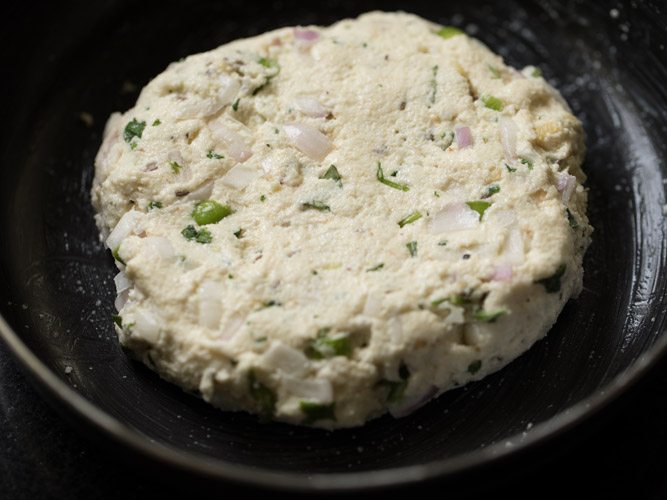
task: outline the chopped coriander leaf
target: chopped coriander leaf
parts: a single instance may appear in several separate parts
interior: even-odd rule
[[[442,240],[438,242],[438,246],[446,246],[447,242],[446,240]]]
[[[207,153],[207,158],[212,159],[224,159],[224,156],[213,151],[214,150],[209,150]]]
[[[440,194],[436,191],[434,191],[434,196],[439,198],[440,196]]]
[[[415,257],[417,254],[417,243],[416,241],[412,241],[408,243],[407,242],[406,246],[411,256],[411,257]]]
[[[574,217],[569,209],[566,209],[566,211],[568,222],[571,228],[577,228],[579,225],[575,217]]]
[[[326,171],[326,172],[319,177],[321,179],[330,179],[336,181],[340,188],[341,186],[342,188],[342,182],[341,177],[335,165],[332,164]]]
[[[263,193],[261,196],[260,194],[260,200],[261,202],[265,202],[266,201],[266,197]]]
[[[233,233],[234,235],[237,239],[241,239],[244,235],[245,232],[243,228],[240,228],[240,229],[236,231]]]
[[[383,379],[378,384],[390,388],[387,396],[387,402],[392,403],[397,403],[401,401],[407,387],[410,374],[406,365],[402,363],[399,369],[399,373],[400,381],[394,381]]]
[[[384,267],[384,263],[381,263],[373,267],[366,270],[366,272],[372,272],[377,271],[383,268]]]
[[[404,227],[404,226],[415,222],[420,219],[423,215],[418,211],[416,211],[411,214],[398,222],[398,224],[400,228]]]
[[[169,164],[171,168],[174,173],[178,174],[182,168],[182,166],[178,163],[175,161],[173,161],[169,163]]]
[[[491,206],[491,202],[481,201],[471,201],[466,203],[470,208],[479,214],[479,220],[481,221],[486,210]]]
[[[432,69],[431,90],[430,98],[430,102],[433,104],[436,100],[437,86],[437,77],[438,69],[439,69],[438,65],[434,65]]]
[[[135,150],[136,149],[138,145],[136,141],[134,141],[130,143],[130,146],[131,150]]]
[[[330,211],[330,207],[322,202],[320,201],[314,200],[314,201],[302,203],[301,206],[303,210],[307,210],[311,209],[321,211]]]
[[[447,297],[443,298],[437,299],[431,302],[431,304],[433,307],[437,307],[444,303],[449,301],[449,299],[450,298]]]
[[[311,341],[305,351],[306,356],[311,359],[322,359],[337,356],[342,356],[349,357],[352,352],[352,346],[349,333],[343,333],[329,334],[330,328],[323,328],[318,331],[316,338]]]
[[[125,261],[120,257],[119,253],[120,245],[119,245],[113,249],[112,252],[112,256],[113,256],[115,260],[124,265],[126,265]]]
[[[236,112],[238,109],[239,104],[240,100],[240,98],[237,98],[232,105],[232,110]]]
[[[130,143],[134,137],[141,138],[144,129],[146,125],[145,121],[138,122],[135,117],[125,126],[123,135],[125,142]]]
[[[456,294],[451,296],[446,299],[449,302],[453,305],[461,306],[465,305],[473,303],[472,302],[472,301],[469,295],[470,294]]]
[[[499,192],[500,192],[500,186],[497,184],[492,184],[487,187],[487,188],[481,197],[483,199],[488,198]]]
[[[475,311],[473,315],[474,319],[481,322],[488,323],[494,323],[498,318],[507,312],[504,310],[486,311],[482,309],[478,309],[480,310]]]
[[[148,210],[159,209],[163,208],[163,206],[162,202],[158,201],[150,201],[147,206]]]
[[[540,68],[538,67],[534,67],[531,73],[531,76],[534,77],[540,77],[542,76],[542,72]]]
[[[122,329],[123,327],[122,317],[120,315],[114,314],[113,313],[112,318],[114,322],[118,327]]]
[[[320,403],[307,400],[300,400],[300,408],[302,412],[306,417],[304,421],[305,424],[311,424],[319,420],[336,420],[335,413],[335,403],[325,404]]]
[[[509,164],[505,163],[505,166],[508,172],[512,173],[517,171],[517,169],[510,166]]]
[[[494,79],[498,79],[501,78],[501,74],[499,70],[493,66],[489,65],[486,65],[493,76]]]
[[[249,390],[250,395],[256,402],[259,408],[260,418],[265,421],[269,420],[275,414],[275,407],[277,399],[275,393],[256,379],[255,373],[251,371],[248,376]]]
[[[198,230],[192,225],[189,225],[180,232],[189,242],[193,240],[201,244],[206,244],[211,243],[212,239],[211,233],[205,228]]]
[[[261,57],[258,61],[258,63],[267,68],[279,68],[279,66],[278,62],[274,59],[265,57]]]
[[[554,274],[546,278],[535,281],[536,284],[541,284],[545,289],[549,293],[556,293],[560,291],[561,287],[561,279],[564,274],[566,270],[566,266],[563,264],[558,267],[558,268]]]
[[[528,167],[529,170],[532,170],[534,165],[533,166],[533,161],[528,158],[524,157],[520,157],[520,162]]]
[[[467,370],[470,374],[474,374],[478,372],[481,368],[482,364],[482,360],[477,360],[471,363],[470,363],[467,369]]]
[[[206,200],[196,203],[193,211],[191,214],[192,217],[198,225],[205,225],[217,223],[224,218],[232,214],[233,210],[227,205],[223,205],[213,200]]]
[[[384,173],[380,161],[377,164],[376,176],[377,180],[386,185],[395,189],[404,191],[405,192],[409,191],[409,187],[407,184],[399,183],[389,180],[384,177]]]
[[[161,120],[159,119],[155,119],[152,124],[152,126],[159,126],[161,124]]]
[[[481,96],[481,100],[484,105],[488,108],[496,111],[500,111],[503,109],[504,105],[503,101],[496,97],[486,94]]]
[[[274,300],[269,300],[264,302],[263,301],[262,306],[263,308],[267,308],[280,306],[283,304],[278,301]]]
[[[458,28],[451,26],[443,26],[440,30],[435,33],[444,39],[448,39],[458,35],[464,34],[464,32]]]

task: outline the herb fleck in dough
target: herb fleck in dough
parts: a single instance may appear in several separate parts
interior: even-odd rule
[[[122,344],[162,376],[225,410],[244,410],[268,419],[328,428],[357,426],[388,411],[403,417],[440,393],[490,374],[516,358],[549,330],[566,301],[582,289],[582,258],[590,239],[581,166],[585,150],[582,127],[559,94],[531,67],[517,71],[479,42],[454,28],[438,26],[410,14],[374,12],[327,27],[286,28],[232,43],[172,64],[145,87],[133,109],[110,117],[97,158],[92,196],[98,226],[118,265],[115,326]]]

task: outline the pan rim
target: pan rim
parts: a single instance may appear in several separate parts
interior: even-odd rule
[[[218,459],[210,459],[195,453],[183,453],[176,448],[155,442],[105,412],[69,386],[41,361],[20,338],[0,313],[0,337],[23,369],[27,371],[33,385],[38,383],[52,394],[66,410],[74,413],[97,431],[135,453],[153,461],[199,477],[220,480],[241,485],[264,487],[296,492],[350,491],[375,490],[395,486],[404,486],[435,479],[445,479],[498,463],[502,460],[524,453],[565,433],[596,414],[625,393],[645,376],[667,352],[667,336],[664,332],[648,350],[643,353],[601,389],[565,409],[551,418],[532,427],[529,433],[512,446],[507,447],[502,440],[481,449],[468,452],[456,457],[433,461],[424,464],[369,471],[307,474],[289,471],[279,472],[238,465]],[[44,398],[52,407],[57,406],[48,398]]]

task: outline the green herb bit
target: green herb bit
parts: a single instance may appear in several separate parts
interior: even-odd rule
[[[533,170],[533,165],[534,167],[533,161],[528,158],[524,157],[520,157],[520,162],[528,167],[529,170]]]
[[[235,113],[238,109],[239,104],[240,100],[240,98],[237,98],[232,105],[232,108]]]
[[[434,65],[432,69],[432,75],[431,86],[432,88],[430,97],[430,101],[432,104],[435,103],[436,99],[437,87],[437,73],[439,68],[438,65]]]
[[[566,270],[566,266],[563,264],[558,267],[558,268],[554,274],[546,278],[535,281],[536,284],[541,284],[545,289],[547,293],[556,293],[560,291],[561,287],[561,279],[564,274]]]
[[[487,311],[480,309],[474,312],[473,317],[476,321],[487,323],[493,323],[502,315],[506,314],[505,310]]]
[[[434,196],[438,198],[440,197],[440,194],[436,191],[434,191]]]
[[[249,390],[250,396],[257,402],[259,409],[260,419],[264,421],[269,421],[275,412],[275,407],[277,399],[275,393],[256,379],[255,373],[251,371],[248,376]]]
[[[449,39],[455,36],[464,34],[464,32],[458,28],[451,26],[443,26],[436,34],[444,39]]]
[[[387,402],[392,403],[397,403],[401,401],[407,387],[410,375],[409,371],[406,365],[403,362],[399,368],[399,375],[400,379],[399,381],[381,380],[378,384],[388,387],[389,391],[387,397]]]
[[[531,73],[531,76],[537,78],[537,77],[541,77],[543,75],[542,70],[538,67],[534,67]]]
[[[578,227],[579,225],[576,219],[573,215],[570,210],[566,208],[566,212],[568,221],[570,227],[574,229]]]
[[[349,357],[352,352],[352,347],[349,333],[329,334],[331,328],[323,328],[319,330],[315,339],[311,341],[305,352],[308,358],[317,360],[337,356],[342,356]]]
[[[497,111],[501,111],[503,109],[504,105],[503,101],[496,97],[490,95],[484,94],[486,95],[482,95],[481,100],[486,107],[493,110]]]
[[[491,202],[481,201],[471,201],[466,203],[470,208],[479,214],[479,221],[481,221],[486,210],[491,206]]]
[[[136,141],[134,141],[130,143],[130,148],[131,150],[135,150],[137,148],[138,144]]]
[[[500,79],[501,77],[501,73],[498,69],[491,65],[486,65],[493,76],[494,79]]]
[[[125,126],[123,135],[125,142],[130,143],[134,137],[141,138],[144,129],[146,125],[145,121],[138,122],[135,117]]]
[[[342,187],[342,182],[341,177],[335,165],[332,164],[326,171],[326,172],[319,177],[321,179],[330,179],[336,181],[339,187]]]
[[[508,172],[512,173],[517,171],[517,169],[510,166],[509,164],[505,163],[505,166]]]
[[[471,300],[470,294],[456,294],[445,299],[453,305],[460,306],[468,305],[472,303],[472,298]]]
[[[408,243],[407,242],[406,246],[412,258],[413,257],[417,256],[417,243],[416,241],[412,241]]]
[[[121,316],[116,314],[112,314],[112,319],[115,324],[120,328],[122,329],[123,327],[122,317]]]
[[[392,188],[406,192],[409,191],[409,187],[407,184],[399,183],[386,179],[380,162],[378,162],[377,165],[376,177],[378,181]]]
[[[330,207],[324,203],[320,201],[314,200],[314,201],[302,203],[301,207],[302,207],[303,210],[309,210],[309,209],[321,211],[325,211],[330,212]]]
[[[384,269],[384,263],[380,263],[380,264],[366,270],[366,272],[374,272],[382,269],[383,267]]]
[[[446,240],[442,240],[437,243],[439,247],[440,246],[445,246],[447,245],[447,241]]]
[[[150,201],[147,206],[148,210],[159,209],[163,208],[163,206],[162,202],[158,201]]]
[[[233,210],[227,205],[223,205],[213,200],[204,200],[206,201],[201,201],[196,204],[191,215],[192,217],[198,225],[205,225],[217,223],[224,218],[232,214]]]
[[[474,374],[478,372],[481,368],[482,364],[482,360],[476,360],[469,364],[467,370],[470,374]]]
[[[162,123],[160,119],[155,119],[152,124],[153,127],[158,126]]]
[[[307,424],[311,424],[319,420],[331,420],[336,421],[335,412],[335,403],[325,404],[315,402],[307,400],[300,400],[300,408],[302,412],[306,417],[303,423]]]
[[[414,223],[422,217],[422,214],[418,211],[416,211],[411,214],[398,222],[399,227],[402,228],[406,225]]]
[[[273,300],[269,300],[262,303],[262,308],[266,308],[282,306],[282,303],[278,302],[280,301]]]
[[[260,202],[265,202],[266,200],[266,195],[262,194],[261,196],[260,194]]]
[[[174,173],[178,174],[182,168],[182,166],[178,163],[175,161],[173,161],[169,163],[169,164],[171,168]]]
[[[243,228],[240,228],[240,229],[236,231],[233,233],[234,235],[237,239],[241,239],[244,235],[245,232]]]
[[[119,253],[120,245],[119,245],[113,249],[112,250],[112,255],[115,260],[124,265],[126,265],[125,261],[120,257]]]
[[[217,153],[212,150],[209,150],[207,153],[207,158],[212,159],[224,159],[224,155],[220,154]]]
[[[261,57],[258,61],[258,63],[267,68],[279,68],[279,66],[278,62],[274,59],[266,57]]]
[[[481,197],[483,199],[488,198],[499,192],[500,192],[500,186],[497,184],[492,184],[487,187],[487,188]]]
[[[192,225],[189,225],[180,232],[189,242],[193,240],[201,244],[206,244],[211,243],[212,239],[211,233],[205,228],[198,230]]]

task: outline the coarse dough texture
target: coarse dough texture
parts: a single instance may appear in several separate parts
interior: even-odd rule
[[[357,426],[388,411],[403,417],[437,395],[500,369],[547,333],[567,300],[582,290],[582,258],[590,239],[581,166],[585,150],[582,127],[561,97],[532,66],[517,72],[476,39],[409,14],[372,12],[328,27],[286,28],[231,43],[170,65],[143,89],[134,109],[110,117],[97,159],[92,198],[99,227],[119,266],[116,329],[122,344],[162,376],[223,409],[248,411],[269,419],[328,428]]]

